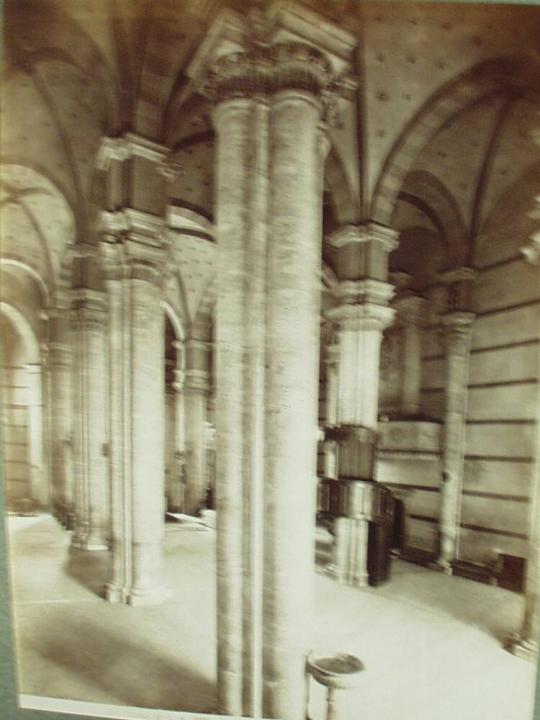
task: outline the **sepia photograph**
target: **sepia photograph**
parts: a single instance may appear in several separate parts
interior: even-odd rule
[[[128,720],[540,720],[540,3],[499,4],[389,0],[4,0],[0,95],[0,719],[57,720],[71,717]]]

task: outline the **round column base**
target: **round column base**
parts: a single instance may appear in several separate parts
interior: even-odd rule
[[[445,574],[449,576],[453,575],[453,567],[451,562],[440,558],[435,561],[428,564],[429,568]]]
[[[125,604],[133,607],[158,605],[170,598],[170,590],[164,585],[156,588],[141,590],[116,586],[112,584],[105,585],[105,599],[112,604]]]
[[[509,636],[505,645],[506,649],[515,656],[527,661],[536,662],[539,654],[539,644],[533,640],[528,638],[524,638],[518,633],[514,633]]]

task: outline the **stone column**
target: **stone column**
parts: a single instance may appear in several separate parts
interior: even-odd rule
[[[422,356],[422,326],[426,304],[426,300],[420,297],[412,295],[407,295],[398,299],[394,306],[397,313],[397,322],[401,325],[402,339],[402,349],[401,368],[402,366],[400,409],[402,414],[406,416],[414,416],[418,414],[421,406],[420,398]]]
[[[272,98],[270,129],[270,178],[271,186],[269,242],[267,260],[267,344],[266,379],[264,517],[263,712],[270,717],[299,718],[304,716],[304,654],[308,645],[314,554],[313,548],[316,506],[315,488],[318,426],[318,394],[322,220],[322,201],[324,165],[328,142],[321,125],[322,107],[317,93],[299,90],[293,81],[291,88],[285,71],[278,91]],[[283,47],[284,62],[301,63],[305,50]]]
[[[380,350],[383,332],[393,319],[395,311],[388,306],[395,288],[386,281],[388,273],[388,255],[397,245],[396,233],[388,228],[369,223],[361,226],[346,226],[334,233],[330,240],[337,249],[340,275],[343,279],[334,291],[337,303],[327,314],[337,324],[339,344],[338,415],[340,425],[359,426],[377,431],[378,421]],[[336,519],[333,566],[339,582],[361,587],[368,585],[367,559],[368,519],[340,517]]]
[[[469,358],[470,346],[474,317],[473,313],[458,310],[442,316],[442,324],[446,357],[445,414],[443,436],[443,479],[441,489],[440,532],[440,551],[438,565],[447,572],[451,572],[452,563],[457,557],[457,550],[459,538],[465,446],[466,416],[468,389]]]
[[[160,603],[165,594],[162,572],[162,548],[164,532],[164,341],[164,315],[161,303],[161,282],[165,257],[163,246],[165,239],[161,236],[162,222],[160,218],[125,209],[121,218],[107,218],[109,226],[123,225],[125,232],[121,243],[109,242],[110,235],[102,245],[106,268],[110,310],[111,434],[111,445],[113,556],[113,575],[106,589],[107,600],[135,605]]]
[[[184,512],[191,515],[196,515],[205,499],[207,488],[206,455],[206,425],[209,384],[208,342],[191,338],[186,342],[186,365],[184,389],[185,426],[186,430],[185,441],[185,499]]]
[[[75,481],[73,490],[74,522],[72,541],[73,546],[89,550],[107,549],[110,537],[110,505],[108,463],[106,458],[108,437],[107,432],[107,352],[106,339],[107,305],[104,293],[98,290],[80,287],[73,290],[71,315],[73,348],[73,405],[74,473]]]
[[[26,365],[28,388],[28,418],[31,497],[41,508],[47,508],[49,501],[49,491],[44,460],[44,404],[43,399],[45,374],[41,363]]]
[[[51,316],[51,340],[49,344],[50,406],[51,440],[51,462],[53,506],[53,514],[66,528],[71,529],[73,510],[72,430],[72,352],[69,342],[68,328],[69,310],[63,309]]]
[[[176,512],[185,512],[185,472],[186,450],[186,432],[185,383],[185,349],[183,341],[175,341],[176,352],[176,368],[174,372],[174,379],[173,388],[175,393],[174,398],[174,441],[175,461],[172,468],[173,476],[171,483],[171,490],[172,494],[171,501]]]
[[[226,10],[218,18],[187,72],[194,80],[209,79],[206,89],[217,103],[214,119],[217,134],[216,215],[218,247],[217,362],[218,366],[216,412],[217,451],[218,707],[223,714],[303,720],[305,716],[304,674],[314,555],[320,283],[323,162],[327,147],[322,128],[323,104],[337,71],[345,66],[355,39],[310,13],[284,6],[271,19],[255,8],[247,24],[243,15]]]

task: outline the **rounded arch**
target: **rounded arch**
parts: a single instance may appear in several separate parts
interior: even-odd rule
[[[28,259],[20,257],[14,254],[3,254],[0,260],[0,266],[15,267],[30,276],[33,281],[37,284],[41,291],[44,308],[48,308],[51,304],[51,294],[48,286],[37,268]]]
[[[443,182],[430,172],[422,170],[414,170],[407,175],[397,198],[415,204],[415,201],[419,201],[430,218],[441,234],[447,246],[449,262],[457,266],[465,263],[468,255],[469,245],[469,235],[462,214],[454,197]],[[397,201],[393,210],[390,224],[393,228],[397,207]]]
[[[180,317],[172,305],[168,300],[165,299],[161,301],[162,307],[174,330],[175,334],[177,340],[186,340],[186,334]]]
[[[0,301],[0,313],[11,322],[27,347],[29,354],[29,362],[37,364],[41,362],[41,350],[39,342],[30,323],[22,311],[13,305],[4,301]]]
[[[540,87],[540,62],[530,57],[522,57],[510,56],[483,61],[446,84],[427,101],[406,126],[400,137],[394,145],[384,164],[373,194],[371,213],[372,220],[389,226],[397,199],[405,179],[412,170],[416,159],[421,151],[435,134],[453,117],[467,107],[483,98],[508,89],[532,89]]]

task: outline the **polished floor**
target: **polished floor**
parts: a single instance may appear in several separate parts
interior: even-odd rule
[[[134,608],[108,604],[99,598],[107,561],[107,553],[89,554],[69,549],[69,538],[49,516],[9,519],[9,531],[20,692],[118,705],[204,712],[215,711],[215,646],[214,531],[192,523],[168,523],[166,535],[166,573],[171,595],[162,606]],[[513,593],[460,578],[448,577],[408,563],[394,561],[391,583],[381,588],[360,590],[338,585],[324,573],[325,533],[318,533],[319,563],[315,584],[316,606],[312,648],[349,652],[361,657],[366,669],[360,689],[344,699],[344,714],[354,720],[531,720],[535,670],[532,664],[514,657],[501,648],[501,639],[519,625],[523,598]],[[312,686],[310,712],[313,720],[324,718],[322,688]]]

